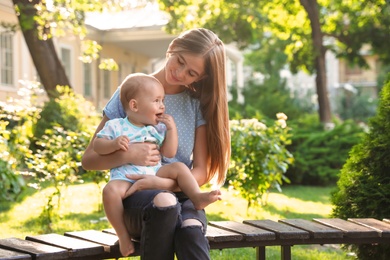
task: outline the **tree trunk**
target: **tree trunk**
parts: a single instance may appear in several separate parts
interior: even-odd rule
[[[55,87],[58,85],[71,87],[67,76],[60,60],[57,54],[52,38],[48,38],[47,40],[40,40],[38,33],[37,26],[33,17],[38,15],[34,5],[39,4],[41,0],[13,0],[14,5],[18,7],[19,13],[17,12],[18,21],[24,36],[25,41],[27,45],[34,64],[39,76],[41,82],[49,98],[54,98],[58,96],[58,93]],[[50,28],[46,29],[50,31]]]
[[[320,20],[318,9],[318,5],[317,0],[300,0],[301,5],[303,6],[307,13],[311,24],[313,45],[314,49],[316,74],[316,87],[318,99],[319,107],[319,116],[322,123],[326,125],[331,123],[331,112],[328,93],[327,87],[326,66],[325,57],[326,49],[323,45],[323,34],[321,29]]]

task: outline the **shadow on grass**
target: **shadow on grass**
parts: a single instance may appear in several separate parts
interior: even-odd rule
[[[289,185],[285,185],[281,187],[282,189],[282,193],[280,193],[290,198],[294,198],[299,199],[303,201],[308,201],[325,203],[329,203],[331,194],[335,189],[337,187],[333,186],[328,186],[324,187],[318,186],[301,186]],[[278,191],[274,190],[270,191],[272,192],[279,193]]]
[[[280,209],[277,208],[271,204],[267,204],[269,205],[263,206],[265,210],[267,210],[272,215],[279,215],[286,219],[304,219],[311,220],[314,218],[324,218],[325,216],[318,214],[312,213],[314,214],[306,213],[292,212],[292,211]]]

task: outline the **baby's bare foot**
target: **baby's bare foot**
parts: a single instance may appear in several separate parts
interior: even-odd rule
[[[210,192],[203,192],[198,194],[194,200],[192,200],[195,208],[198,210],[204,209],[206,207],[210,204],[218,200],[221,200],[221,191],[219,190],[214,190]]]

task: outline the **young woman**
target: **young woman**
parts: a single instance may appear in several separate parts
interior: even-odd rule
[[[212,181],[220,185],[224,182],[230,156],[230,141],[228,116],[227,93],[225,71],[225,51],[223,43],[212,31],[202,28],[186,31],[172,41],[167,50],[167,59],[164,67],[152,74],[162,83],[165,93],[166,113],[172,115],[176,122],[179,140],[179,145],[175,158],[171,159],[164,159],[163,163],[179,161],[187,165],[200,186]],[[141,260],[155,259],[173,260],[175,252],[178,260],[209,259],[209,249],[208,242],[205,236],[207,222],[204,210],[196,210],[190,200],[179,190],[175,180],[149,175],[130,175],[127,177],[137,181],[132,185],[138,191],[123,201],[125,213],[125,221],[131,237],[140,238],[141,254]],[[106,155],[98,155],[90,144],[83,155],[82,164],[85,169],[94,170],[108,169],[129,163],[148,166],[154,166],[159,162],[160,156],[155,144],[138,143],[129,145],[128,151],[119,151]],[[122,118],[126,116],[120,101],[118,88],[104,109],[104,116],[96,131],[100,131],[109,119]]]

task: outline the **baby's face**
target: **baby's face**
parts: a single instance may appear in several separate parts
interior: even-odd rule
[[[164,99],[165,95],[163,86],[159,82],[155,81],[149,81],[149,80],[145,82],[143,90],[141,94],[138,99],[138,104],[139,108],[138,112],[142,117],[143,123],[146,125],[154,125],[158,124],[157,118],[162,115],[165,111]]]

